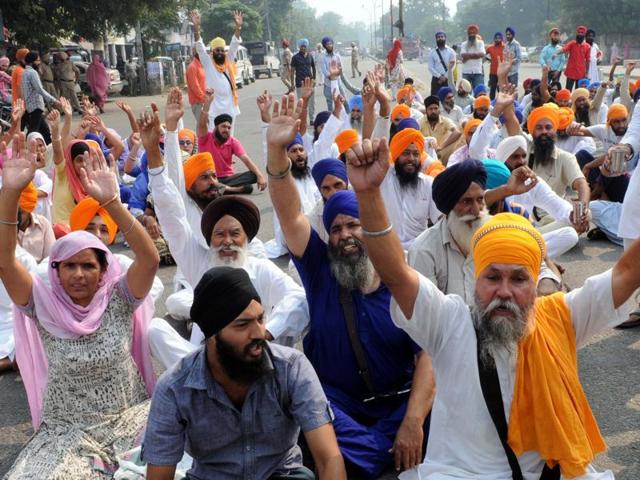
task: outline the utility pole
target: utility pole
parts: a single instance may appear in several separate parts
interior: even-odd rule
[[[403,12],[403,0],[399,0],[399,19],[397,23],[399,30],[399,35],[402,39],[404,37],[404,33]]]
[[[142,96],[148,93],[146,70],[141,33],[141,26],[139,20],[136,23],[136,50],[140,67],[139,66],[140,73],[139,77],[140,81],[140,87]]]
[[[393,43],[393,39],[394,35],[393,30],[394,26],[393,13],[393,0],[390,0],[390,39],[391,44]]]
[[[267,32],[267,39],[270,43],[272,40],[272,35],[269,16],[269,7],[268,0],[263,0],[264,18],[265,24],[266,22]]]

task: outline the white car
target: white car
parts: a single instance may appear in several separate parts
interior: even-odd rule
[[[240,88],[244,85],[255,82],[255,76],[251,62],[247,50],[244,46],[239,46],[236,55],[235,63],[236,69],[236,77],[235,79],[237,87]],[[228,46],[224,49],[228,52]]]

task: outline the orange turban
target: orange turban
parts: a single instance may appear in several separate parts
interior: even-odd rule
[[[424,137],[420,131],[412,128],[405,128],[394,135],[389,145],[390,153],[390,161],[391,163],[395,162],[400,155],[405,151],[410,144],[414,144],[420,150],[421,160],[424,154]]]
[[[185,179],[185,186],[188,191],[191,188],[196,179],[203,173],[209,170],[213,170],[215,173],[215,165],[211,153],[207,152],[200,152],[188,158],[186,162],[184,162],[183,167]]]
[[[501,213],[493,216],[490,220],[477,230],[472,239],[474,266],[476,280],[490,264],[513,264],[525,267],[533,279],[537,282],[542,261],[546,255],[546,245],[544,239],[538,230],[533,227],[530,221],[520,215],[509,213]]]
[[[565,88],[557,91],[556,96],[555,95],[556,100],[565,101],[569,101],[571,98],[571,91]]]
[[[529,133],[532,133],[535,129],[535,127],[539,121],[546,118],[552,122],[555,131],[558,129],[559,117],[559,110],[556,105],[555,109],[548,104],[546,104],[532,110],[529,115],[527,121],[527,128]]]
[[[86,198],[78,203],[71,212],[69,222],[71,231],[84,231],[90,222],[98,215],[101,217],[107,227],[109,234],[109,244],[112,244],[115,239],[118,228],[110,215],[105,209],[101,208],[99,202],[92,198]]]
[[[405,86],[399,89],[396,96],[396,99],[398,103],[403,99],[413,96],[415,94],[415,90],[412,86],[408,85],[405,85]]]
[[[491,102],[490,97],[486,95],[484,95],[477,97],[474,101],[474,108],[490,108],[491,104]]]
[[[409,118],[411,115],[411,111],[408,105],[401,104],[400,105],[396,105],[393,109],[391,113],[391,121],[395,121],[401,114],[404,120],[404,118]]]
[[[428,176],[434,178],[443,171],[444,171],[446,167],[438,160],[434,160],[424,169],[424,173]]]
[[[178,136],[179,140],[187,139],[191,140],[194,145],[196,142],[196,136],[195,132],[189,129],[185,128],[184,128],[179,131]]]
[[[348,150],[359,141],[358,132],[353,129],[347,129],[339,133],[335,138],[335,143],[337,144],[340,156]]]
[[[19,205],[20,209],[25,211],[29,213],[33,212],[37,204],[37,190],[32,181],[22,190],[19,200]]]
[[[475,118],[467,121],[465,125],[464,124],[463,132],[465,136],[465,137],[469,135],[472,129],[477,127],[483,122],[479,119],[475,119]]]
[[[607,115],[607,125],[613,120],[624,119],[628,118],[628,110],[624,105],[620,104],[612,104],[609,108]]]
[[[588,100],[590,96],[588,89],[584,88],[578,88],[572,92],[571,97],[572,103],[573,101],[574,104],[577,99],[582,97],[587,99]]]
[[[29,52],[29,49],[25,48],[21,48],[16,51],[15,57],[17,61],[24,61],[24,60],[26,56]]]
[[[575,116],[573,110],[568,107],[561,107],[558,111],[558,125],[557,129],[562,131],[567,129],[570,124],[574,121]]]

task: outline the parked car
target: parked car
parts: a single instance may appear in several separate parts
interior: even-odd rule
[[[81,90],[86,93],[90,92],[90,88],[86,80],[86,73],[90,63],[81,60],[79,56],[71,56],[71,60],[80,72],[80,79],[79,81]],[[110,82],[108,90],[108,95],[116,95],[121,93],[124,83],[121,79],[119,71],[117,69],[107,68],[107,72],[109,76]]]
[[[252,64],[249,58],[248,50],[243,46],[239,46],[236,55],[235,63],[236,69],[236,76],[235,80],[238,88],[242,88],[243,85],[247,85],[251,82],[255,82],[255,75]],[[224,50],[228,51],[228,45]]]
[[[242,45],[247,48],[255,76],[259,76],[264,73],[268,78],[272,78],[273,74],[280,75],[280,61],[277,56],[274,42],[265,42],[260,41],[256,42],[246,42]]]

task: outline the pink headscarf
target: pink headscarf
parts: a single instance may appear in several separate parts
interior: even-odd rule
[[[44,348],[35,323],[36,321],[53,336],[64,339],[74,339],[94,333],[101,326],[102,318],[110,300],[113,289],[126,273],[122,271],[119,263],[106,246],[96,237],[88,232],[78,231],[71,233],[56,241],[52,248],[49,263],[48,275],[51,287],[47,286],[37,275],[33,274],[32,299],[37,317],[37,321],[32,319],[14,307],[14,329],[16,356],[27,394],[34,430],[39,428],[47,385],[48,371],[48,364]],[[75,304],[65,291],[59,278],[57,270],[52,267],[53,263],[63,261],[85,249],[95,249],[105,252],[108,264],[98,288],[90,304],[85,307]],[[131,354],[145,383],[147,390],[150,396],[155,386],[155,379],[148,340],[148,327],[154,311],[152,299],[148,295],[143,302],[134,312]]]
[[[10,65],[10,61],[8,57],[4,56],[2,57],[0,57],[0,66],[4,66],[8,67]]]
[[[84,143],[89,146],[88,141],[75,139],[71,141],[67,146],[64,153],[65,161],[65,170],[72,195],[77,203],[88,197],[80,181],[73,164],[73,159],[71,156],[71,150],[74,145],[78,143]]]
[[[99,55],[94,55],[93,60],[88,69],[86,74],[87,82],[91,88],[92,93],[101,97],[106,96],[110,82],[105,66],[100,60]]]

